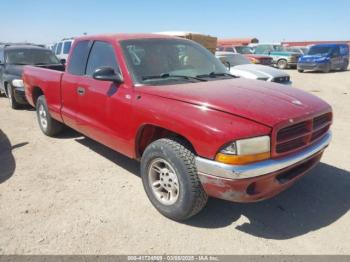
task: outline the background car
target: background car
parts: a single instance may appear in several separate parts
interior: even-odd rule
[[[62,62],[60,63],[66,63],[66,61],[67,61],[70,49],[73,44],[74,40],[74,38],[66,38],[64,39],[63,39],[59,42],[53,45],[52,50],[60,61]]]
[[[288,47],[284,47],[285,52],[286,51],[298,53],[302,55],[306,55],[308,52],[310,48],[310,46],[286,46]]]
[[[276,44],[254,44],[253,48],[254,52],[254,54],[263,55],[267,55],[273,58],[273,62],[279,69],[283,69],[296,67],[297,63],[298,60],[301,55],[299,53],[287,51],[284,50],[282,45]]]
[[[311,47],[307,55],[300,57],[297,66],[298,71],[302,72],[305,70],[322,71],[326,73],[332,70],[343,70],[343,71],[347,70],[349,63],[349,46],[346,44],[319,44]]]
[[[237,53],[227,52],[216,52],[215,56],[225,64],[229,66],[231,74],[245,78],[260,80],[274,82],[284,84],[291,84],[290,77],[287,73],[281,70],[271,67],[262,65],[252,64],[246,57],[242,55]]]
[[[9,100],[11,108],[16,109],[22,104],[27,104],[22,78],[23,67],[26,65],[34,65],[42,67],[51,68],[62,67],[62,65],[52,51],[39,45],[27,44],[6,44],[0,47],[0,93],[5,94]]]
[[[252,48],[248,46],[241,45],[239,46],[218,46],[217,51],[221,51],[237,53],[242,54],[249,59],[252,63],[256,64],[271,65],[273,64],[273,60],[271,57],[262,55],[258,55],[254,54]]]

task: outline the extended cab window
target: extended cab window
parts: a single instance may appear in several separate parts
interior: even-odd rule
[[[87,41],[81,41],[77,43],[72,51],[72,53],[68,66],[67,70],[70,74],[77,75],[84,75],[85,73],[85,68],[88,55],[90,46],[90,41],[86,40]]]
[[[90,53],[87,65],[86,71],[86,75],[88,75],[92,76],[92,75],[96,69],[103,67],[109,67],[114,68],[115,72],[119,72],[119,68],[116,59],[113,46],[110,44],[105,42],[99,41],[94,42],[94,43]]]

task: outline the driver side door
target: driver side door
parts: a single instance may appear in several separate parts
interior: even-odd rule
[[[95,41],[92,46],[87,62],[85,74],[79,83],[78,90],[78,97],[79,111],[77,119],[80,131],[88,136],[122,153],[126,151],[129,146],[128,136],[131,134],[130,127],[132,108],[131,103],[133,95],[132,88],[123,83],[118,84],[111,81],[103,81],[94,79],[93,74],[96,70],[102,67],[108,67],[113,68],[115,72],[121,73],[115,53],[113,44],[108,42],[100,41]]]

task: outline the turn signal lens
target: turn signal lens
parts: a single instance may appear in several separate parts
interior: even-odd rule
[[[220,153],[219,152],[216,156],[216,161],[227,164],[240,165],[242,165],[251,163],[263,160],[269,159],[270,157],[270,152],[265,152],[267,153],[263,153],[252,155],[245,155],[239,156],[241,155],[227,155]]]

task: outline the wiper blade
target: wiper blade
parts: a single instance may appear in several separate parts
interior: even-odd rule
[[[165,74],[150,76],[144,76],[143,75],[142,80],[159,79],[174,78],[182,78],[187,80],[191,80],[202,81],[202,82],[207,81],[207,80],[197,77],[188,76],[184,75],[174,75],[167,73],[163,73]]]
[[[195,76],[198,78],[202,78],[209,77],[213,78],[223,76],[227,76],[233,78],[237,78],[239,77],[228,73],[220,73],[212,72],[208,74],[199,75]]]

